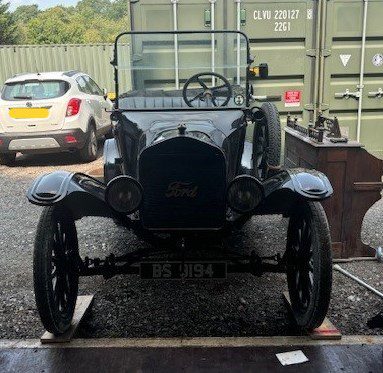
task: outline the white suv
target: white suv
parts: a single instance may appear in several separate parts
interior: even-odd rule
[[[107,96],[106,90],[101,90],[97,84],[86,74],[75,71],[68,72],[54,72],[18,75],[6,81],[1,93],[0,104],[0,163],[7,164],[14,162],[17,152],[26,153],[33,153],[72,151],[77,151],[82,160],[88,162],[97,158],[98,138],[109,133],[111,129],[110,111],[113,105]]]

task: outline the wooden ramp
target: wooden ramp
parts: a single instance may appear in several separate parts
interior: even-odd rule
[[[326,317],[322,324],[317,328],[313,330],[309,331],[307,331],[308,336],[312,339],[319,340],[339,340],[343,337],[342,336],[341,332],[334,326],[330,320]],[[290,298],[288,292],[283,292],[284,299],[290,311],[292,311]]]
[[[94,296],[95,295],[87,295],[83,296],[78,296],[71,326],[67,332],[59,336],[56,336],[50,332],[46,331],[40,339],[42,344],[55,343],[63,343],[70,342],[78,327],[81,321],[91,306]]]

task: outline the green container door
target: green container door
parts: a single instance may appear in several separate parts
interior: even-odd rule
[[[210,27],[214,23],[216,29],[223,29],[224,15],[224,0],[213,1],[205,0],[131,0],[131,26],[133,31],[162,31],[178,29],[179,30],[203,30]],[[176,17],[176,28],[174,23]]]
[[[258,80],[254,82],[255,96],[280,96],[280,101],[275,102],[283,117],[288,113],[296,115],[303,124],[309,124],[320,110],[331,116],[337,115],[345,133],[352,139],[360,139],[373,154],[383,157],[383,0],[369,0],[366,27],[366,39],[363,80],[364,89],[360,88],[363,25],[365,0],[158,0],[131,0],[133,30],[142,30],[205,29],[212,27],[216,29],[242,30],[249,36],[256,65],[265,61],[269,64],[270,78],[266,80]],[[183,55],[193,62],[199,60],[198,53]],[[176,11],[176,24],[174,19]]]
[[[324,49],[328,52],[323,62],[323,76],[319,79],[324,82],[321,90],[322,98],[322,107],[329,115],[338,117],[343,131],[351,139],[358,139],[358,121],[359,123],[359,141],[366,145],[367,150],[383,159],[383,20],[383,0],[369,0],[367,9],[366,26],[366,41],[365,46],[363,82],[364,87],[360,86],[360,75],[363,68],[361,64],[365,3],[360,0],[332,0],[325,3],[326,24]],[[361,106],[361,111],[357,109]]]
[[[230,0],[228,12],[228,27],[232,29],[239,29],[246,33],[251,41],[251,51],[255,59],[255,64],[268,63],[269,67],[269,79],[255,81],[253,85],[255,89],[255,96],[262,96],[266,95],[279,96],[280,100],[275,102],[282,116],[288,113],[298,116],[299,120],[308,123],[312,114],[314,100],[315,52],[314,48],[315,44],[316,6],[316,1],[291,1],[275,0],[268,1],[262,0],[238,1]]]
[[[154,67],[157,59],[161,57],[161,66],[166,67],[160,76],[158,70],[152,73],[149,68],[145,73],[138,71],[133,72],[134,85],[137,90],[145,87],[155,87],[182,88],[183,83],[192,75],[200,71],[197,66],[212,66],[211,70],[214,71],[214,66],[223,56],[219,53],[223,40],[216,40],[214,54],[210,35],[180,35],[176,37],[169,35],[153,35],[153,43],[139,43],[140,36],[132,37],[133,52],[135,63],[139,66],[141,55],[143,63]],[[224,29],[224,1],[217,2],[206,0],[142,0],[137,1],[133,0],[130,7],[132,29],[136,31],[157,31],[197,30]],[[159,57],[159,46],[161,46],[161,56]],[[174,69],[167,68],[174,65]],[[178,43],[177,49],[174,44]]]

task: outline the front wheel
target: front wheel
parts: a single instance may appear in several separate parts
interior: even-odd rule
[[[56,335],[62,334],[69,329],[73,316],[77,298],[79,277],[76,263],[78,256],[78,247],[77,234],[74,220],[71,216],[70,211],[60,206],[51,206],[44,209],[39,221],[35,242],[33,270],[34,278],[34,289],[37,308],[42,322],[46,330]]]
[[[329,228],[326,215],[323,208],[319,202],[311,202],[303,201],[295,210],[289,221],[286,252],[287,260],[287,277],[289,292],[293,313],[296,321],[299,326],[306,329],[313,329],[321,325],[326,315],[329,305],[331,295],[332,279],[332,265],[331,242]]]

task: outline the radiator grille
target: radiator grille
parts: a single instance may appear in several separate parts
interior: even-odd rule
[[[217,229],[222,227],[225,219],[225,212],[226,172],[225,159],[220,149],[216,147],[194,139],[186,138],[175,138],[150,147],[141,154],[139,167],[140,179],[144,192],[143,204],[141,212],[144,227],[150,229]]]

